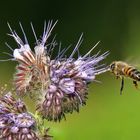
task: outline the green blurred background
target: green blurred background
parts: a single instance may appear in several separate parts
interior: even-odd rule
[[[18,0],[8,1],[0,0],[0,52],[10,52],[7,48],[4,43],[8,42],[13,48],[17,48],[16,44],[11,37],[7,36],[6,33],[9,33],[7,22],[16,30],[19,35],[22,35],[19,25],[19,21],[22,23],[31,46],[33,46],[35,41],[32,32],[30,25],[30,22],[32,22],[39,37],[42,34],[44,21],[51,19],[59,21],[53,33],[57,35],[57,40],[62,42],[62,46],[66,47],[70,44],[75,45],[81,33],[84,32],[84,41],[80,50],[82,55],[96,43],[100,40],[101,42],[93,52],[93,54],[100,50],[103,52],[109,50],[110,54],[104,63],[108,64],[114,60],[122,60],[133,59],[139,66],[140,58],[139,54],[140,52],[140,1],[132,0],[127,1],[123,0],[97,0],[87,1],[81,0],[73,1],[75,0],[67,1],[61,0],[57,1],[51,0],[50,1],[46,0]],[[54,136],[54,140],[133,140],[140,140],[140,90],[136,90],[132,84],[132,81],[128,79],[125,80],[125,88],[121,97],[119,94],[120,84],[120,80],[116,80],[114,76],[109,73],[104,73],[96,78],[103,83],[92,83],[89,88],[89,98],[85,107],[82,107],[80,113],[74,113],[71,115],[67,115],[67,120],[60,123],[45,122],[51,129],[50,133]],[[16,62],[4,62],[0,64],[0,80],[1,85],[7,82],[9,89],[12,85],[12,77],[15,69]],[[9,57],[1,54],[0,59],[7,58]]]

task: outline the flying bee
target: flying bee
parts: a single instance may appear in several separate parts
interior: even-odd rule
[[[127,77],[132,79],[133,81],[134,86],[137,88],[138,88],[138,86],[137,82],[140,81],[140,71],[135,68],[135,67],[128,64],[122,61],[115,61],[111,63],[109,67],[110,71],[115,75],[117,79],[120,78],[121,78],[122,81],[121,82],[120,94],[122,94],[123,89],[124,85],[124,77]]]

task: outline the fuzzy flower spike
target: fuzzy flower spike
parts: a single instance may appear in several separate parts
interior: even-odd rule
[[[19,64],[16,68],[17,71],[14,78],[14,82],[16,87],[16,90],[19,95],[23,95],[28,93],[27,92],[33,93],[34,92],[38,92],[46,88],[48,84],[48,79],[49,75],[48,70],[49,57],[46,55],[45,44],[48,38],[51,34],[51,32],[57,22],[56,21],[53,25],[51,20],[48,24],[47,29],[46,27],[46,23],[45,23],[43,36],[42,37],[41,41],[40,41],[36,39],[36,43],[38,45],[34,47],[34,51],[31,50],[30,45],[29,45],[24,31],[21,24],[20,24],[25,40],[25,44],[20,38],[15,31],[12,30],[9,24],[9,28],[11,32],[10,36],[12,36],[15,40],[17,43],[19,47],[18,49],[14,49],[13,54],[14,60],[19,62]],[[32,23],[31,25],[32,29],[35,37],[36,38],[36,35]]]
[[[78,58],[74,58],[75,53],[79,53],[79,48],[83,40],[82,35],[80,36],[79,40],[71,54],[66,58],[65,53],[68,49],[61,50],[61,45],[57,44],[55,40],[50,43],[49,44],[48,39],[56,23],[52,24],[52,21],[49,21],[48,26],[44,25],[44,32],[40,42],[37,38],[32,23],[31,25],[36,41],[37,46],[34,47],[34,51],[32,51],[29,45],[22,27],[21,28],[23,32],[25,40],[25,44],[13,30],[9,27],[11,31],[11,35],[15,40],[19,46],[19,49],[15,49],[13,52],[13,57],[19,64],[16,69],[17,71],[14,78],[17,93],[20,95],[32,94],[34,96],[36,92],[39,96],[37,110],[42,117],[48,120],[59,121],[64,118],[66,113],[71,113],[75,111],[79,112],[79,107],[85,105],[88,93],[88,84],[94,81],[96,76],[108,70],[104,65],[100,65],[99,62],[106,58],[108,51],[101,55],[98,53],[92,56],[91,57],[91,53],[98,43],[90,50],[86,54],[82,56],[78,55]],[[56,46],[59,49],[57,57],[54,59],[51,58],[51,54]]]

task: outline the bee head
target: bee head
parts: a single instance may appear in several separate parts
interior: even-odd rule
[[[110,65],[110,70],[112,73],[115,69],[115,62],[112,62]]]

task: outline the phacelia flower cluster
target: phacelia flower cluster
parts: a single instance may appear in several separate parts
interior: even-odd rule
[[[79,112],[79,107],[85,105],[88,93],[88,84],[95,81],[95,76],[106,71],[106,67],[98,63],[104,59],[105,59],[109,52],[105,52],[104,54],[100,55],[98,53],[92,56],[91,57],[91,53],[98,43],[90,50],[86,54],[82,56],[79,53],[79,48],[82,42],[82,34],[79,40],[71,54],[66,58],[65,53],[68,49],[68,48],[61,50],[61,46],[54,40],[49,44],[48,40],[54,27],[57,22],[53,23],[52,21],[49,21],[48,25],[44,24],[44,31],[41,39],[37,39],[32,23],[31,25],[36,41],[36,45],[32,51],[22,27],[21,28],[24,34],[25,42],[23,42],[16,32],[12,30],[10,26],[9,27],[11,31],[11,35],[15,40],[20,48],[13,50],[13,60],[18,61],[19,64],[16,68],[16,73],[14,79],[17,94],[22,95],[30,95],[34,96],[37,94],[39,98],[38,99],[37,111],[41,114],[42,117],[48,120],[59,121],[64,118],[66,113],[71,113],[75,111]],[[58,47],[58,56],[54,59],[51,58],[51,55],[55,47]],[[77,58],[74,57],[75,53],[79,54]]]
[[[4,95],[5,96],[0,97],[0,139],[3,140],[50,140],[51,136],[47,135],[47,133],[45,134],[45,138],[44,136],[40,136],[39,132],[37,131],[37,127],[35,119],[29,112],[28,113],[25,104],[19,99],[17,100],[13,97],[11,93],[10,92]]]
[[[27,112],[25,104],[20,100],[16,101],[17,100],[13,97],[12,97],[11,93],[9,93],[0,98],[0,139],[9,140],[18,140],[33,139],[38,140],[36,133],[34,132],[35,122],[35,121],[32,116],[28,113]]]

